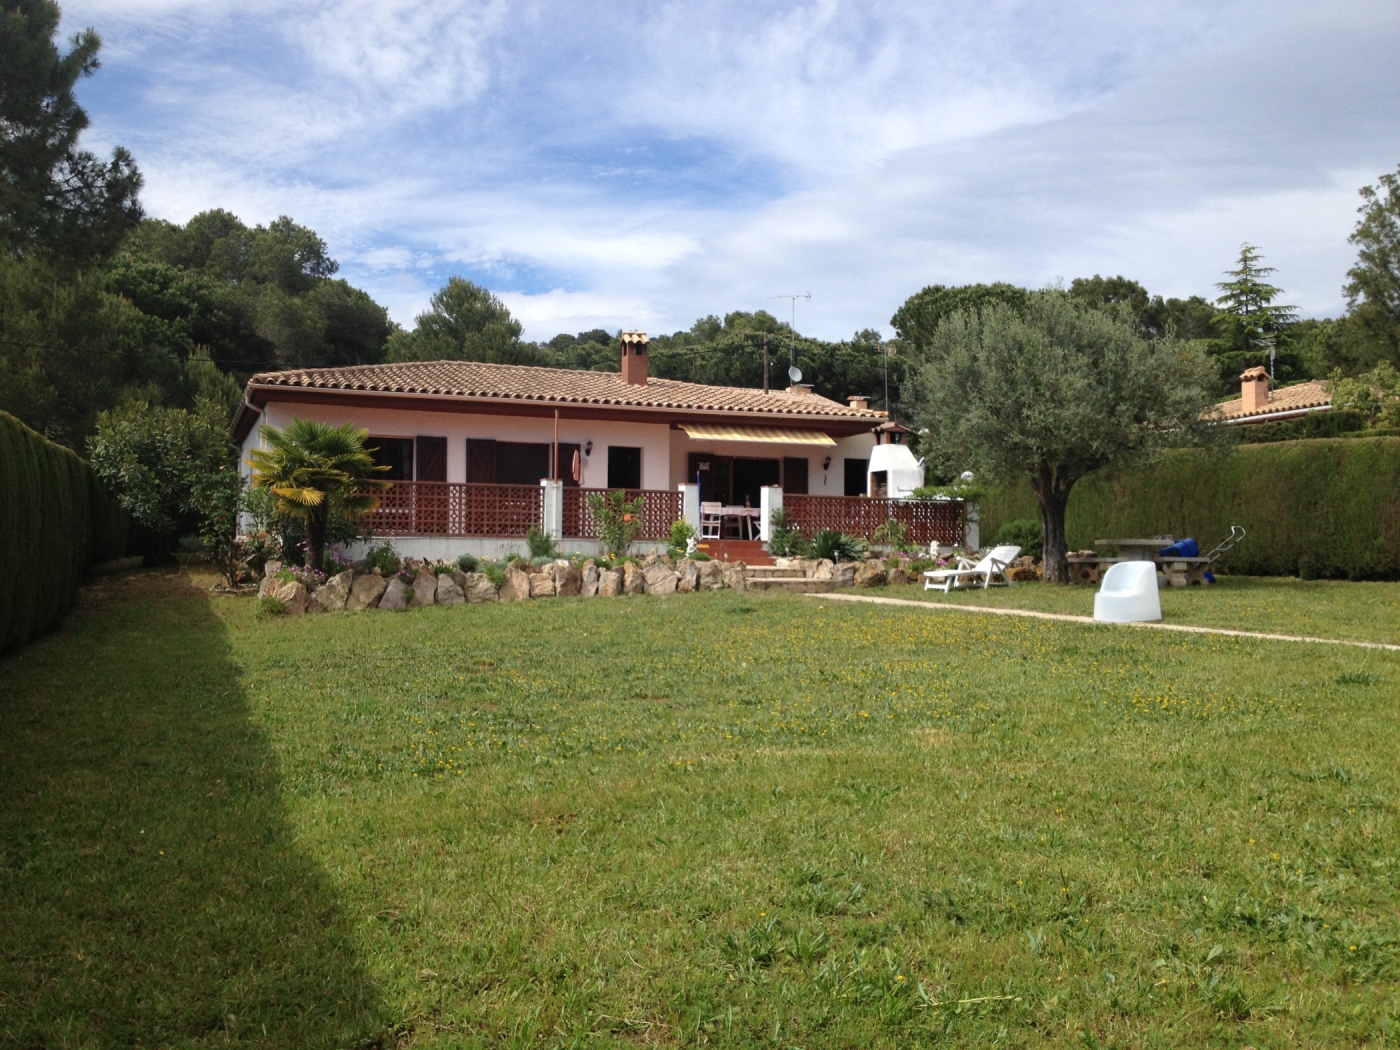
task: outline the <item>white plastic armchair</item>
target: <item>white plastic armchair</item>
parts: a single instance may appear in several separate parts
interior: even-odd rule
[[[1010,586],[1011,582],[1004,572],[1019,555],[1021,550],[1020,546],[1006,545],[994,548],[980,560],[969,566],[965,562],[956,569],[937,569],[924,572],[925,590],[939,589],[947,593],[955,586],[961,587],[976,584],[980,578],[981,586],[986,590],[999,576],[1003,584]]]

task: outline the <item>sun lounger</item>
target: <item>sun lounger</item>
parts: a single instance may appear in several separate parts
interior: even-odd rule
[[[1021,548],[1017,546],[1008,545],[996,547],[976,563],[971,563],[970,559],[959,559],[963,563],[956,569],[937,569],[924,572],[925,590],[940,589],[947,593],[954,586],[962,587],[976,584],[979,578],[984,589],[990,586],[996,577],[1000,577],[1002,582],[1009,586],[1011,582],[1005,573],[1006,568],[1019,556]]]

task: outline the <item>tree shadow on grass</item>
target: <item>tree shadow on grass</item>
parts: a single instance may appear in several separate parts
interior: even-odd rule
[[[252,724],[222,623],[187,578],[145,573],[99,583],[67,628],[0,664],[0,1044],[27,1046],[235,1043],[270,1046],[364,1046],[383,1042],[385,1026],[378,996],[356,954],[332,886],[317,864],[298,850],[279,794],[277,760],[263,732]]]

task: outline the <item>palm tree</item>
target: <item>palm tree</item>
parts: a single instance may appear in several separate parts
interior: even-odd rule
[[[295,419],[283,430],[263,425],[261,435],[268,448],[252,450],[249,457],[253,472],[252,485],[269,488],[277,498],[279,511],[304,519],[306,527],[308,566],[321,569],[329,516],[333,507],[352,513],[363,513],[373,510],[380,500],[364,490],[388,489],[391,483],[373,478],[374,474],[390,468],[376,465],[364,445],[369,432],[349,424],[335,426],[315,420]]]

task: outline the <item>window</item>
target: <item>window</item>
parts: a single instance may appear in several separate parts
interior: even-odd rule
[[[370,437],[366,443],[366,447],[377,466],[388,466],[388,471],[376,473],[379,479],[391,481],[412,481],[414,477],[414,439],[408,438]]]
[[[502,484],[538,485],[541,479],[549,478],[549,463],[550,445],[545,443],[521,443],[497,441],[496,446],[496,482]]]
[[[867,475],[869,460],[863,459],[845,458],[844,463],[844,495],[849,496],[864,496],[867,492]]]
[[[608,471],[607,488],[641,489],[641,448],[631,447],[610,446],[608,450]]]

